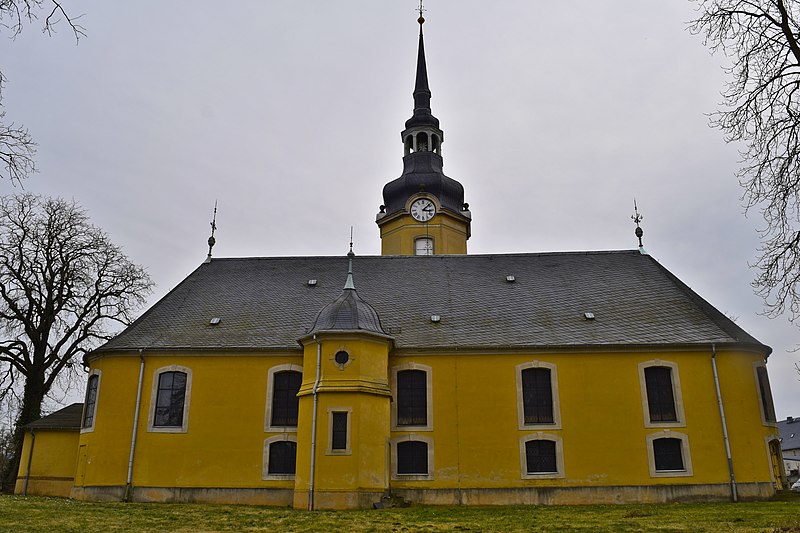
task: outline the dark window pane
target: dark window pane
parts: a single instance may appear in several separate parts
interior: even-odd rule
[[[533,424],[554,423],[552,390],[550,369],[544,368],[529,368],[522,371],[522,378],[524,421],[527,424]]]
[[[277,441],[269,444],[268,474],[291,475],[295,474],[296,458],[296,443],[292,441]]]
[[[776,422],[776,417],[767,370],[766,367],[760,366],[756,368],[761,402],[765,418],[769,422]]]
[[[653,447],[655,466],[656,471],[681,471],[685,469],[682,454],[682,443],[680,439],[674,438],[662,438],[653,440]]]
[[[348,412],[334,412],[332,415],[332,435],[331,450],[343,450],[347,449],[347,426]]]
[[[273,381],[273,393],[271,411],[271,426],[297,427],[299,398],[297,396],[302,380],[302,373],[295,371],[282,371],[274,374]]]
[[[427,425],[427,376],[425,371],[419,370],[405,370],[397,373],[397,425],[401,426],[404,425],[422,426]]]
[[[99,380],[99,376],[95,374],[90,377],[87,384],[86,395],[84,409],[84,417],[82,427],[85,428],[92,426],[95,413],[95,409],[97,397],[97,391]]]
[[[154,426],[161,427],[181,427],[183,423],[183,418],[186,380],[187,376],[184,372],[163,372],[159,376],[157,395],[154,420]]]
[[[645,368],[644,372],[647,392],[648,405],[651,422],[672,422],[677,420],[673,391],[671,372],[671,368],[655,366]]]
[[[527,473],[531,474],[542,473],[557,473],[556,448],[556,443],[548,440],[532,440],[525,443],[526,451],[526,455]]]
[[[428,447],[427,443],[420,441],[405,441],[397,443],[397,474],[411,474],[424,475],[428,474]]]

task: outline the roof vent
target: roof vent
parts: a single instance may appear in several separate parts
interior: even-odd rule
[[[585,311],[584,316],[587,320],[594,320],[595,318],[595,316],[593,312],[586,312]]]
[[[516,282],[514,281],[516,280],[515,276],[511,275],[507,275],[506,277],[506,281],[510,283]]]
[[[313,287],[317,285],[317,279],[309,279],[307,283],[308,286]]]
[[[222,320],[218,317],[214,317],[210,320],[209,324],[213,326],[214,326],[218,325],[221,321]]]
[[[431,318],[431,322],[437,323],[440,322],[441,318],[439,315],[431,315],[430,320]]]

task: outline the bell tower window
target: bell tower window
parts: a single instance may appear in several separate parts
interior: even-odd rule
[[[417,144],[416,151],[420,152],[424,152],[429,151],[429,139],[428,134],[424,132],[420,132],[417,136]]]
[[[416,239],[415,244],[415,255],[434,255],[433,239],[429,237],[422,237]]]

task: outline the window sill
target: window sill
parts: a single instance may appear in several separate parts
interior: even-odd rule
[[[152,426],[147,428],[147,432],[156,433],[188,433],[188,428],[180,426]]]

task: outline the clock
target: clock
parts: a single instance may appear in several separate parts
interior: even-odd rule
[[[432,219],[436,212],[435,204],[429,199],[425,198],[421,198],[414,201],[411,205],[410,209],[412,217],[416,220],[422,222],[426,222]]]

